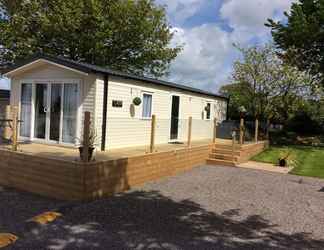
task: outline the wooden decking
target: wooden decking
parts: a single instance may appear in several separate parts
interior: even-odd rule
[[[184,145],[174,144],[157,146],[157,152],[145,154],[146,147],[141,147],[117,150],[100,153],[96,156],[97,160],[87,163],[79,161],[78,153],[77,149],[35,144],[19,144],[19,151],[13,151],[9,149],[4,145],[0,147],[0,185],[11,187],[46,196],[66,200],[86,200],[99,198],[125,191],[133,187],[168,176],[173,176],[181,172],[189,170],[197,166],[205,164],[212,147],[212,143],[208,140],[193,143],[190,149]]]
[[[67,161],[80,161],[79,153],[77,148],[60,146],[56,145],[52,145],[36,143],[25,143],[21,142],[18,146],[18,151],[24,153],[41,157],[52,159],[57,159]],[[116,160],[131,157],[139,156],[148,154],[149,150],[149,146],[138,146],[136,147],[127,147],[118,149],[114,149],[103,152],[99,151],[95,151],[95,157],[94,157],[96,161],[103,161]],[[165,152],[184,149],[188,148],[186,143],[182,144],[161,144],[155,146],[155,153]],[[195,147],[200,146],[211,144],[213,142],[210,140],[200,140],[198,141],[194,141],[191,143],[191,147]],[[11,149],[11,146],[2,144],[0,145],[0,149],[3,148]],[[220,143],[224,143],[226,140],[219,140]]]
[[[181,172],[189,170],[197,166],[206,164],[206,160],[214,155],[213,150],[219,150],[222,145],[227,151],[230,146],[230,141],[218,140],[214,145],[210,140],[194,141],[189,149],[186,144],[169,144],[157,145],[155,153],[148,153],[149,147],[135,147],[111,150],[106,152],[97,152],[95,161],[85,163],[80,161],[78,149],[32,143],[28,144],[19,144],[18,151],[12,151],[10,145],[0,145],[0,185],[11,187],[54,198],[68,200],[85,200],[94,199],[122,192],[136,186],[168,176],[173,176]],[[239,162],[247,159],[258,151],[263,149],[266,143],[245,145],[240,148]],[[221,162],[212,161],[208,159],[207,164],[226,165]]]

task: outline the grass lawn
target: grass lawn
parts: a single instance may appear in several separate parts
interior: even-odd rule
[[[297,175],[315,177],[324,178],[324,148],[305,146],[288,146],[298,163],[297,166],[289,173]],[[278,164],[278,160],[281,151],[288,147],[278,146],[271,146],[270,148],[258,155],[251,159],[255,161]]]

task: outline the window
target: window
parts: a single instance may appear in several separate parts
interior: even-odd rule
[[[206,108],[206,119],[209,120],[211,119],[211,104],[209,103],[207,103]]]
[[[142,117],[145,118],[151,118],[152,116],[152,94],[150,94],[144,93],[143,96],[143,102]]]

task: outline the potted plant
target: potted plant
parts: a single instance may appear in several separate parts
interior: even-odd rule
[[[97,135],[96,131],[94,129],[90,129],[88,141],[89,148],[88,149],[88,161],[91,161],[93,156],[93,153],[95,149],[97,138],[98,138]],[[77,139],[80,141],[79,148],[80,159],[83,160],[84,160],[83,158],[84,146],[85,148],[83,140]]]
[[[278,160],[278,165],[281,167],[296,167],[297,165],[296,157],[292,154],[292,151],[287,148],[280,152],[280,156]]]
[[[135,106],[139,106],[142,102],[141,98],[140,97],[136,97],[133,99],[133,103]]]

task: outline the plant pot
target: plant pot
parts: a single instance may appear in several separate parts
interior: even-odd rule
[[[89,147],[88,152],[88,161],[91,161],[93,154],[95,148],[93,147]],[[79,147],[79,151],[81,160],[85,160],[83,158],[83,153],[84,147]]]
[[[282,167],[286,167],[287,165],[287,161],[284,159],[279,159],[279,166]]]

